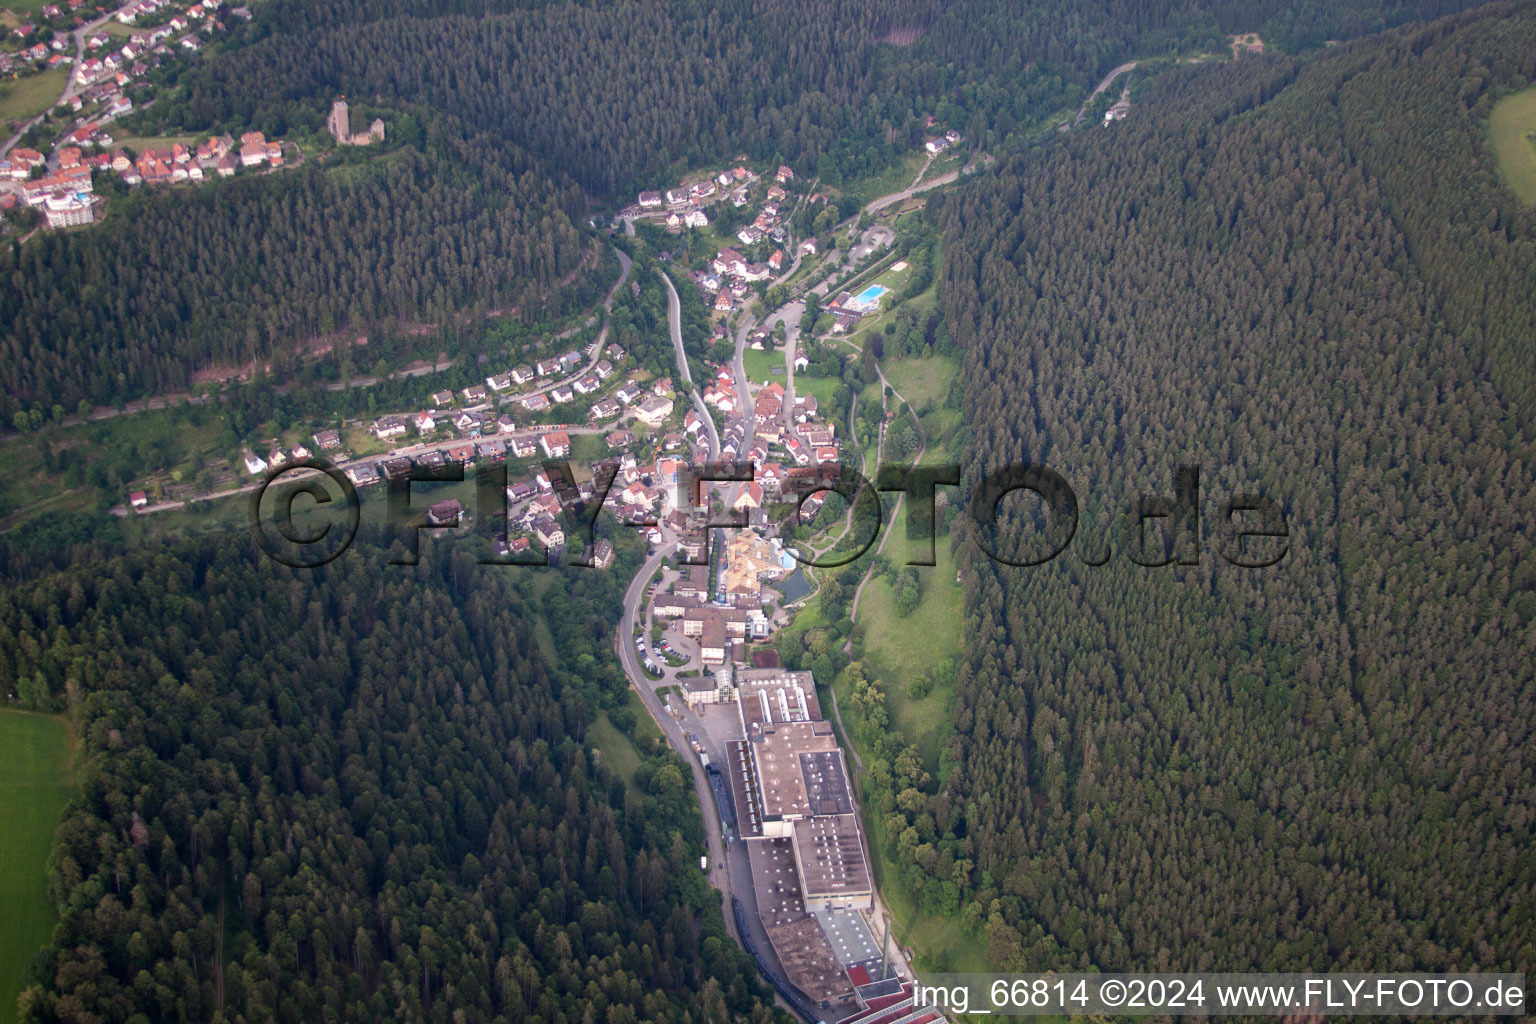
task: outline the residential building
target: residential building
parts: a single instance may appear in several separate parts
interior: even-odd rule
[[[568,457],[571,452],[571,445],[569,435],[563,431],[554,431],[543,434],[538,442],[548,458],[553,459]]]

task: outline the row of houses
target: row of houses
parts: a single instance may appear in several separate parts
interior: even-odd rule
[[[640,212],[657,212],[666,209],[664,222],[669,231],[679,232],[685,229],[706,227],[711,222],[702,205],[726,200],[739,209],[750,202],[752,186],[760,180],[760,176],[743,166],[737,166],[710,178],[705,178],[662,191],[641,191],[634,208]],[[776,175],[778,183],[769,190],[781,199],[786,195],[781,185],[794,179],[793,170],[781,165]]]

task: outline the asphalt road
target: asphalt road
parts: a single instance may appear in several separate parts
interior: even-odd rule
[[[702,419],[710,440],[711,459],[719,453],[721,445],[716,425],[710,410],[703,400],[692,380],[681,336],[680,323],[680,300],[670,277],[663,271],[658,270],[667,290],[668,296],[669,331],[674,348],[681,378],[689,387],[690,398],[697,413]]]
[[[1115,67],[1107,74],[1080,107],[1073,120],[1073,124],[1079,124],[1084,119],[1088,107],[1095,97],[1109,88],[1117,77],[1135,68],[1139,62],[1131,61]]]

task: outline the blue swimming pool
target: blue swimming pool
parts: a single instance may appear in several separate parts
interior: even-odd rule
[[[880,297],[888,291],[886,287],[878,285],[871,285],[854,297],[854,302],[865,305],[873,305],[877,303]]]

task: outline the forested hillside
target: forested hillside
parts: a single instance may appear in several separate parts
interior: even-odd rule
[[[213,366],[234,369],[270,359],[280,363],[347,326],[356,334],[383,327],[385,334],[365,360],[386,356],[387,337],[410,324],[496,312],[539,316],[589,299],[581,271],[598,266],[594,242],[584,244],[572,220],[582,209],[579,195],[511,148],[453,137],[446,122],[433,130],[426,153],[411,149],[348,176],[311,167],[195,190],[155,191],[135,198],[103,225],[89,232],[47,233],[28,244],[0,249],[0,373],[7,424],[16,408],[74,408],[81,399],[102,403],[186,388],[196,372]]]
[[[320,573],[292,573],[256,556],[187,545],[76,568],[0,594],[0,676],[36,706],[67,700],[79,720],[84,797],[66,813],[49,873],[62,915],[55,946],[34,960],[35,985],[22,998],[26,1021],[718,1020],[774,1018],[766,997],[694,867],[704,834],[679,768],[652,756],[631,789],[597,762],[582,738],[596,708],[624,700],[625,685],[607,643],[630,554],[610,572],[576,572],[532,601],[533,571],[476,567],[467,553],[429,559],[419,570],[387,565],[385,549],[364,543]],[[544,614],[566,669],[547,664],[533,639],[536,615]]]
[[[255,20],[136,117],[145,134],[262,130],[276,138],[301,125],[317,131],[337,94],[352,95],[391,113],[405,150],[364,174],[330,177],[311,168],[199,190],[115,200],[111,221],[89,232],[54,234],[0,254],[0,355],[0,418],[9,424],[18,411],[73,412],[81,401],[107,404],[185,388],[195,373],[287,359],[338,331],[364,333],[492,309],[528,315],[571,300],[560,286],[580,283],[578,229],[586,204],[571,183],[606,201],[655,184],[679,162],[697,165],[746,155],[784,161],[833,185],[880,172],[922,142],[930,114],[967,133],[970,146],[1007,147],[1073,107],[1102,71],[1128,55],[1225,50],[1224,31],[1302,25],[1297,46],[1463,5],[1465,0],[1424,0],[1413,8],[1356,0],[1306,15],[1225,0],[1190,6],[1168,0],[1011,4],[906,0],[688,5],[468,2],[441,6],[403,0],[282,1],[257,6]]]
[[[968,645],[943,787],[917,809],[919,887],[958,878],[998,966],[1127,969],[1530,969],[1536,957],[1536,863],[1530,855],[1536,823],[1536,452],[1532,422],[1536,299],[1536,222],[1495,179],[1483,122],[1497,94],[1536,81],[1536,5],[1502,5],[1343,48],[1307,66],[1275,58],[1182,71],[1156,80],[1125,123],[1037,147],[944,203],[943,307],[966,354],[966,421],[975,438],[969,474],[1023,459],[1046,464],[1069,480],[1083,509],[1077,538],[1064,556],[1038,568],[1007,568],[980,554],[979,543],[1038,553],[1027,505],[1011,498],[996,530],[964,531]],[[1199,566],[1140,567],[1111,518],[1143,494],[1171,495],[1180,464],[1201,466],[1203,542]],[[1218,558],[1220,502],[1243,491],[1280,501],[1290,526],[1289,553],[1273,568],[1245,570]]]
[[[1128,55],[1225,49],[1223,32],[1271,28],[1288,33],[1297,7],[1307,11],[1298,45],[1319,45],[1329,36],[1350,36],[1414,16],[1430,16],[1467,6],[1456,0],[1431,0],[1407,8],[1366,0],[1338,4],[1261,6],[1227,0],[1196,4],[1149,0],[999,3],[994,0],[843,0],[832,2],[737,0],[722,4],[463,3],[440,7],[409,0],[344,0],[324,5],[287,0],[262,8],[254,42],[232,58],[205,65],[183,105],[167,105],[172,124],[254,123],[271,127],[317,117],[338,91],[387,103],[405,100],[459,112],[476,127],[508,135],[603,197],[651,186],[675,161],[727,160],[740,149],[762,159],[785,159],[834,183],[882,169],[893,157],[921,143],[925,115],[935,114],[988,147],[1076,103],[1104,71]]]

